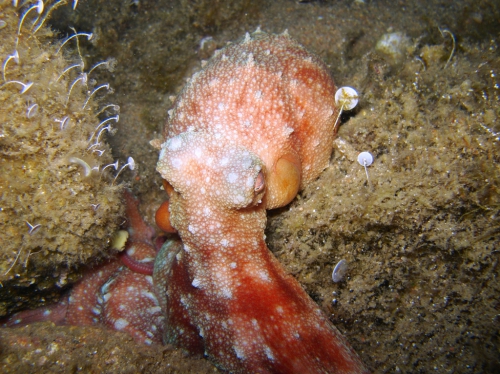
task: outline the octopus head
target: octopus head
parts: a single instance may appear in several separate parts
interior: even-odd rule
[[[238,145],[224,143],[217,134],[201,132],[186,132],[168,139],[162,146],[157,169],[163,177],[171,184],[175,191],[179,193],[186,199],[197,198],[202,196],[205,201],[228,209],[240,209],[261,203],[266,187],[262,162],[258,156],[246,149]]]

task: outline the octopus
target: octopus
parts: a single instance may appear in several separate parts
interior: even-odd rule
[[[4,326],[18,326],[37,321],[51,321],[57,324],[98,325],[127,332],[139,342],[147,344],[170,343],[195,355],[205,356],[225,373],[368,373],[367,369],[345,339],[293,277],[289,275],[269,250],[265,242],[266,210],[285,206],[328,165],[333,146],[335,123],[339,112],[334,99],[336,88],[325,65],[286,34],[272,35],[257,31],[217,52],[201,71],[193,76],[175,101],[161,140],[153,142],[160,150],[157,167],[169,197],[157,210],[156,221],[160,229],[173,234],[169,240],[154,239],[155,231],[145,223],[139,213],[137,200],[125,191],[125,199],[130,235],[124,252],[96,267],[89,268],[80,282],[57,304],[30,311],[19,312],[2,322]]]
[[[124,195],[128,225],[129,238],[123,252],[94,267],[86,269],[81,279],[58,303],[31,310],[21,311],[0,322],[0,326],[7,327],[17,327],[36,322],[50,321],[57,325],[99,326],[125,332],[131,335],[137,341],[143,344],[161,344],[163,336],[165,318],[154,292],[152,274],[158,246],[153,239],[156,231],[144,222],[139,212],[138,201],[126,189]]]
[[[365,373],[367,369],[344,338],[306,293],[295,279],[288,274],[270,252],[265,242],[266,210],[286,206],[306,184],[318,176],[328,164],[333,145],[334,127],[338,111],[334,99],[336,88],[325,65],[286,34],[274,35],[257,32],[218,52],[199,73],[195,74],[176,99],[165,129],[157,169],[164,179],[169,198],[168,211],[158,217],[167,227],[176,229],[183,242],[166,243],[156,259],[153,277],[157,297],[166,319],[165,340],[192,353],[205,355],[224,371],[235,373]]]

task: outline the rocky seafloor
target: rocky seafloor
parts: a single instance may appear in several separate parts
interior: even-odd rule
[[[340,329],[373,372],[438,373],[494,373],[500,371],[499,335],[500,315],[498,268],[500,232],[500,154],[499,150],[500,114],[500,4],[496,1],[425,1],[421,2],[357,1],[175,1],[168,2],[148,1],[120,2],[82,1],[74,12],[68,6],[52,16],[52,27],[67,35],[69,25],[100,36],[92,43],[81,42],[85,57],[94,62],[114,57],[117,63],[114,72],[101,72],[100,79],[111,83],[115,90],[113,101],[121,107],[119,131],[109,139],[115,159],[133,156],[139,166],[135,178],[122,178],[142,200],[146,219],[153,223],[154,211],[165,196],[155,169],[157,154],[147,141],[158,137],[171,103],[170,98],[216,49],[258,27],[267,32],[287,32],[326,61],[338,86],[354,86],[361,98],[355,110],[344,113],[330,166],[287,207],[270,213],[266,235],[270,249]],[[208,363],[168,354],[169,348],[142,348],[122,334],[44,324],[12,330],[0,330],[0,364],[4,372],[72,372],[76,370],[118,372],[162,372],[167,365],[176,365],[172,372],[200,372],[214,370]],[[332,269],[343,258],[349,264],[345,279],[337,284],[331,280]],[[356,160],[361,151],[369,151],[375,159],[366,171]]]

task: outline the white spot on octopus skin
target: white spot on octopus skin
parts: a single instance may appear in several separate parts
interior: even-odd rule
[[[201,283],[201,282],[198,278],[194,278],[192,282],[192,286],[196,288],[199,288]]]
[[[157,302],[156,296],[153,293],[145,291],[143,291],[142,290],[141,295],[146,297],[156,302]]]
[[[244,359],[246,357],[243,351],[240,347],[236,346],[233,347],[233,348],[236,354],[237,358],[242,359]]]
[[[264,351],[266,355],[270,361],[274,361],[275,358],[273,354],[272,353],[271,349],[267,346],[264,346]]]
[[[122,318],[118,318],[114,323],[114,325],[115,329],[120,330],[124,329],[125,328],[129,325],[129,322],[126,320]]]
[[[245,200],[244,196],[242,195],[236,195],[233,200],[234,203],[236,204],[240,204],[244,202]]]
[[[183,142],[181,138],[179,137],[172,137],[167,143],[167,148],[172,151],[176,151],[182,148]]]
[[[157,306],[153,307],[151,307],[147,309],[148,313],[152,315],[158,313],[162,312],[161,311],[161,307]]]
[[[260,279],[266,282],[270,281],[269,280],[269,277],[266,271],[264,270],[259,270],[257,273]]]
[[[182,161],[180,159],[176,158],[172,158],[171,161],[172,167],[176,169],[181,169],[182,167]]]
[[[248,177],[246,182],[246,186],[249,188],[253,186],[254,186],[254,178],[252,177]]]
[[[234,183],[236,182],[238,178],[238,174],[233,172],[229,173],[227,177],[227,181],[230,183]]]
[[[222,294],[226,299],[231,299],[232,297],[232,292],[230,288],[228,287],[223,287],[221,288]]]

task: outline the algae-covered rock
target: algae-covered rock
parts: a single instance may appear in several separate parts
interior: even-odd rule
[[[53,4],[46,4],[45,10],[38,8],[36,4],[26,4],[17,9],[8,1],[1,1],[0,14],[3,27],[0,31],[0,56],[3,66],[3,81],[0,85],[0,163],[1,167],[0,190],[0,299],[10,298],[10,306],[0,305],[0,316],[5,314],[13,305],[22,303],[30,296],[25,287],[33,291],[49,288],[59,281],[59,287],[66,283],[67,269],[82,264],[92,258],[105,256],[108,242],[122,220],[121,187],[112,184],[114,167],[102,171],[104,166],[113,163],[109,148],[104,139],[107,133],[113,131],[118,117],[100,125],[101,121],[116,114],[108,109],[98,113],[107,102],[100,100],[108,87],[104,87],[91,94],[98,86],[93,75],[79,53],[73,51],[78,38],[86,40],[88,36],[75,37],[64,44],[55,41],[53,32],[44,26],[40,27]],[[14,298],[18,291],[25,295]]]
[[[411,43],[407,36],[400,32],[396,32],[392,33],[389,33],[382,35],[375,46],[375,50],[385,55],[393,62],[399,62],[404,56]]]
[[[401,70],[380,78],[371,69],[371,56],[358,63],[367,74],[349,82],[353,87],[368,86],[361,94],[356,114],[340,126],[330,166],[281,214],[270,219],[267,235],[270,248],[345,333],[367,364],[380,372],[429,372],[431,367],[440,372],[498,372],[498,271],[500,236],[500,163],[498,118],[500,100],[499,85],[500,59],[497,46],[463,44],[447,66],[446,58],[435,58],[426,67],[417,59],[402,61]],[[332,283],[332,271],[341,258],[349,264],[345,281]],[[375,157],[369,168],[369,179],[356,158],[361,151],[368,151]],[[427,45],[414,52],[417,56],[437,47]]]
[[[337,85],[354,87],[361,97],[357,108],[342,115],[338,135],[350,147],[336,147],[329,168],[288,207],[271,213],[266,237],[270,248],[320,305],[373,372],[404,373],[452,372],[457,373],[500,373],[498,327],[499,323],[500,169],[499,147],[500,89],[500,4],[497,0],[444,2],[429,0],[416,2],[366,1],[234,1],[178,0],[167,2],[147,0],[125,2],[88,0],[78,2],[76,13],[67,5],[52,14],[65,10],[73,18],[60,17],[54,25],[71,35],[71,24],[79,30],[92,30],[101,37],[93,44],[80,37],[81,53],[96,62],[112,54],[119,62],[112,78],[118,104],[122,106],[119,132],[111,139],[121,160],[132,154],[140,165],[141,175],[133,184],[142,201],[149,200],[151,218],[164,195],[155,171],[157,156],[147,142],[158,136],[170,105],[170,99],[211,52],[260,25],[265,32],[282,33],[285,29],[309,50],[318,54],[328,64]],[[1,359],[4,373],[17,368],[13,358],[30,367],[56,362],[64,372],[65,352],[50,357],[31,348],[24,355],[25,343],[9,348]],[[409,38],[397,63],[375,47],[382,35],[396,30]],[[332,282],[332,269],[343,258],[349,263],[346,275],[340,283]],[[361,151],[369,151],[375,158],[369,167],[370,187],[364,169],[355,159]],[[78,351],[87,334],[80,329],[74,329],[74,336],[64,342]],[[25,336],[38,336],[29,328],[10,341],[24,342]],[[86,340],[91,354],[104,352],[97,344]],[[164,367],[153,366],[144,372],[164,372]],[[244,3],[251,5],[235,13],[230,10]],[[40,277],[34,286],[41,288],[44,281]],[[66,327],[49,326],[53,332]],[[45,329],[39,329],[39,336],[46,337]],[[125,363],[120,371],[132,370]],[[128,346],[120,353],[127,357]],[[27,20],[34,22],[35,11]],[[0,21],[0,45],[3,36]],[[79,75],[73,70],[72,81]]]

